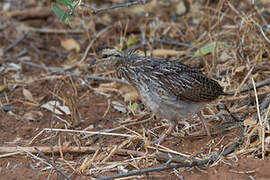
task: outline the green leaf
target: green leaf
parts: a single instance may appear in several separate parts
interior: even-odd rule
[[[127,41],[127,43],[126,41],[127,46],[132,46],[138,44],[140,40],[140,38],[136,37],[130,37]]]
[[[138,109],[138,104],[136,103],[132,103],[131,107],[130,108],[131,111],[134,112]]]
[[[61,4],[65,6],[73,6],[73,0],[56,0],[56,2]]]
[[[60,19],[63,23],[68,23],[70,26],[70,19],[69,21],[70,15],[70,14],[66,12],[63,11],[59,6],[54,3],[52,4],[52,8],[54,12]]]
[[[69,14],[65,12],[63,16],[60,18],[63,23],[67,23],[69,16]]]
[[[64,18],[65,13],[59,6],[54,3],[52,3],[52,8],[55,14],[62,20],[63,16]]]
[[[69,27],[73,28],[72,27],[72,25],[70,21],[70,18],[67,18],[65,22],[69,25]]]
[[[192,57],[194,58],[195,57],[204,56],[210,53],[213,53],[215,50],[217,46],[218,42],[213,42],[213,43],[206,45],[197,50]]]

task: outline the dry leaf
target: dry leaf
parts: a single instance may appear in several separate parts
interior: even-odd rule
[[[241,72],[243,72],[246,67],[247,66],[240,66],[236,68],[235,71],[236,73]]]
[[[118,89],[122,86],[121,85],[120,83],[113,82],[111,83],[103,83],[99,85],[99,88],[110,89],[111,88]]]
[[[138,93],[134,87],[127,85],[119,83],[113,82],[114,83],[109,83],[99,84],[101,85],[97,88],[95,88],[96,91],[100,91],[105,93],[108,92],[116,92],[120,94],[124,99],[124,101],[136,101],[140,99],[140,97]]]
[[[140,100],[140,97],[137,91],[135,91],[137,90],[126,93],[121,94],[124,99],[125,102],[132,101],[136,101]]]
[[[136,101],[140,100],[140,97],[137,91],[134,87],[127,85],[121,84],[120,88],[119,89],[121,95],[124,99],[125,102],[130,101]]]
[[[94,90],[99,91],[105,93],[112,92],[116,92],[120,93],[118,89],[119,89],[119,83],[112,82],[114,83],[106,83],[100,84],[98,88],[94,88]]]
[[[248,119],[244,120],[244,126],[253,126],[257,124],[257,120],[256,120],[252,118],[246,118]]]
[[[225,62],[230,59],[233,58],[225,51],[224,50],[221,54],[221,56],[219,58],[221,62]]]
[[[117,101],[112,101],[112,107],[116,110],[122,113],[126,113],[127,111],[128,110],[124,107],[126,106]]]
[[[39,106],[39,104],[27,101],[19,100],[17,101],[21,103],[22,103],[22,104],[35,107]]]
[[[61,107],[60,102],[56,101],[51,101],[47,102],[48,103],[42,105],[41,107],[46,109],[54,113],[59,115],[63,115],[64,112],[65,114],[66,115],[70,115],[71,113],[68,107],[66,106],[62,106]]]
[[[36,102],[35,101],[31,92],[28,90],[24,88],[23,89],[23,94],[26,99],[32,102]]]
[[[170,49],[156,49],[152,51],[153,55],[153,56],[164,57],[172,56],[176,56],[179,55],[177,56],[184,54],[184,52],[182,51],[170,50],[172,49],[168,50]]]
[[[214,109],[208,108],[210,107],[205,107],[203,110],[203,114],[206,115],[215,115]]]
[[[74,39],[70,38],[71,39],[61,40],[61,45],[64,49],[69,50],[67,51],[74,50],[75,48],[76,52],[79,52],[80,51],[80,47],[79,45]]]
[[[43,113],[39,111],[32,111],[25,113],[23,117],[25,119],[29,121],[36,121],[40,120],[43,116]]]

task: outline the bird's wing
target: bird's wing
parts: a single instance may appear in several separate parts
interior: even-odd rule
[[[133,58],[135,63],[133,65],[137,72],[133,72],[138,74],[137,78],[151,85],[152,89],[154,88],[157,93],[165,100],[181,100],[189,102],[206,102],[211,101],[215,99],[219,96],[223,94],[223,90],[221,86],[215,81],[207,77],[199,70],[188,66],[179,62],[173,61],[169,61],[162,59],[155,58],[151,59],[148,57],[139,57]]]
[[[207,77],[198,70],[187,66],[182,66],[182,63],[180,67],[174,67],[174,66],[162,69],[162,67],[160,71],[152,72],[152,74],[159,76],[159,83],[161,88],[165,91],[167,91],[167,96],[171,96],[177,100],[182,100],[190,102],[206,102],[211,101],[215,99],[223,93],[223,88],[215,81]]]

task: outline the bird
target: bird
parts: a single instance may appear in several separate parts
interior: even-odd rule
[[[201,120],[208,136],[212,136],[211,135],[206,122],[201,113],[202,108],[207,104],[215,100],[222,95],[226,95],[219,83],[203,74],[200,70],[197,69],[184,64],[178,61],[167,60],[162,58],[155,58],[148,56],[144,56],[138,53],[137,49],[132,49],[125,51],[120,51],[112,47],[106,47],[97,51],[101,54],[102,61],[113,66],[117,73],[117,76],[129,82],[129,84],[135,88],[138,92],[144,105],[150,108],[150,110],[160,118],[167,119],[169,122],[169,128],[154,142],[160,144],[164,141],[166,137],[170,135],[175,128],[178,122],[195,114],[197,114]]]

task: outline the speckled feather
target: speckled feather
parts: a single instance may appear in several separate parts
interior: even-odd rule
[[[122,54],[118,59],[115,65],[118,75],[122,77],[128,81],[134,86],[138,89],[145,84],[151,84],[160,95],[164,97],[168,97],[192,103],[207,102],[214,100],[221,95],[223,95],[223,88],[215,81],[202,74],[202,72],[197,69],[188,66],[182,63],[175,61],[170,61],[158,58],[154,58],[142,56],[137,55],[135,52],[128,52]]]

